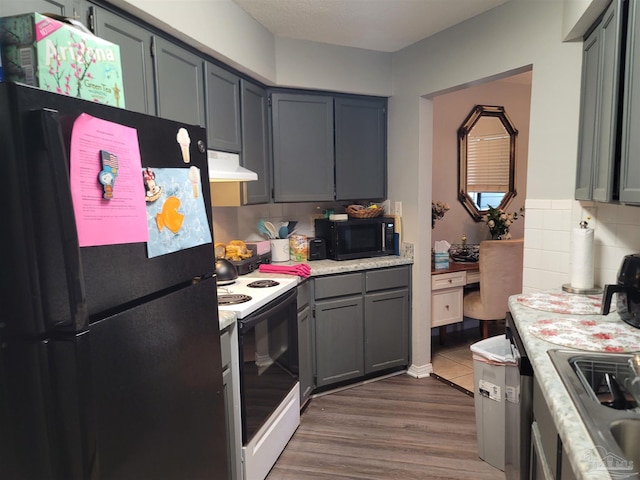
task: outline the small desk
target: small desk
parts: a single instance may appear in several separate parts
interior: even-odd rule
[[[464,287],[468,285],[476,284],[480,283],[479,262],[449,262],[449,268],[436,270],[432,268],[432,286],[431,327],[440,327],[440,341],[442,344],[446,331],[446,325],[463,322],[463,307]]]

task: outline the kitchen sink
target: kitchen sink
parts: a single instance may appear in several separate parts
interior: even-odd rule
[[[559,374],[587,429],[605,466],[613,479],[640,479],[640,409],[634,397],[629,393],[631,380],[635,377],[629,362],[633,355],[559,350],[549,350],[548,355]]]
[[[633,466],[640,466],[640,418],[627,418],[616,420],[611,423],[610,430],[616,442],[620,448],[625,458],[629,461],[633,462]]]

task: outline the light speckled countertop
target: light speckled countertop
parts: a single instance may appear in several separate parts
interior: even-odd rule
[[[530,308],[522,305],[516,301],[517,295],[509,298],[509,307],[533,367],[535,375],[552,415],[562,441],[567,451],[571,465],[578,479],[591,480],[608,480],[612,478],[606,469],[594,467],[592,458],[599,458],[593,442],[577,410],[551,360],[546,351],[552,349],[560,349],[567,350],[567,348],[547,342],[529,333],[529,326],[539,319],[553,317],[576,317],[576,315],[566,315],[547,312]],[[617,313],[613,312],[606,316],[594,315],[580,315],[580,319],[587,319],[618,324],[623,323]]]
[[[320,260],[304,262],[311,267],[311,276],[318,276],[343,273],[404,265],[413,264],[413,257],[407,256],[393,256],[388,256],[350,260],[337,261],[331,260]],[[301,262],[283,262],[273,263],[273,265],[282,265],[289,266]],[[252,272],[249,276],[257,273],[261,276],[271,276],[274,274],[259,274],[259,272]]]
[[[225,311],[220,311],[220,309],[218,313],[219,317],[219,328],[221,332],[230,325],[236,322],[237,318],[235,312]]]

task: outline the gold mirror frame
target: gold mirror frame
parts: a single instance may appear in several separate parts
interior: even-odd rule
[[[468,136],[475,125],[484,117],[494,117],[500,120],[510,138],[509,155],[509,186],[500,203],[496,208],[505,210],[511,199],[517,195],[515,188],[515,155],[516,139],[518,132],[512,124],[505,111],[504,107],[498,106],[476,105],[467,117],[458,131],[459,174],[458,191],[458,199],[463,205],[474,220],[478,222],[482,221],[483,216],[487,214],[489,210],[480,210],[474,201],[467,192],[467,158]]]

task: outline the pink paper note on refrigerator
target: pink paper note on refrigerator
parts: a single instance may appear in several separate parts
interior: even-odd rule
[[[146,242],[148,238],[146,217],[145,193],[141,173],[141,159],[137,133],[136,129],[104,120],[82,113],[74,122],[71,139],[70,154],[70,174],[71,190],[80,247],[129,243]]]

